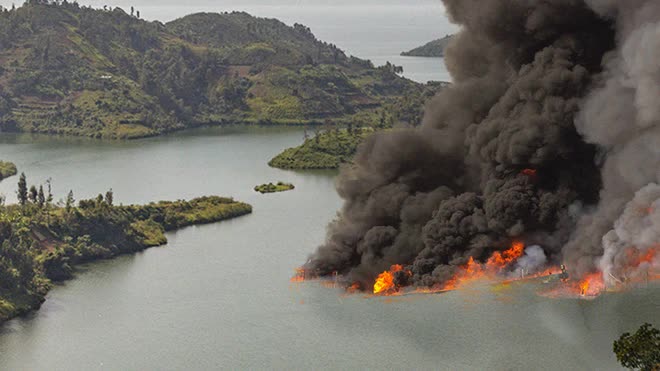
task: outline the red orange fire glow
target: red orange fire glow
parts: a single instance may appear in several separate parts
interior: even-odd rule
[[[490,257],[486,263],[486,268],[490,270],[496,270],[498,271],[508,266],[518,260],[524,253],[525,245],[521,242],[517,241],[513,243],[511,248],[501,253],[500,252],[496,252]]]
[[[467,283],[476,281],[485,278],[495,279],[493,278],[504,269],[517,261],[524,253],[525,245],[519,241],[514,241],[509,249],[502,252],[495,252],[484,264],[480,264],[471,256],[465,265],[459,267],[452,278],[445,282],[444,286],[440,289],[441,291],[454,290]]]
[[[535,169],[529,168],[525,168],[527,169],[523,169],[521,172],[523,175],[530,176],[532,177],[537,175],[537,170]]]
[[[394,281],[394,275],[396,272],[403,271],[404,267],[401,265],[395,264],[397,265],[392,265],[389,271],[385,271],[378,276],[374,284],[373,289],[374,294],[390,295],[397,292],[399,288]],[[413,273],[409,271],[405,271],[409,276]]]
[[[643,250],[631,247],[626,250],[626,265],[631,270],[621,273],[622,277],[614,277],[610,272],[609,276],[613,278],[617,287],[607,287],[603,272],[593,272],[579,279],[572,277],[559,279],[555,277],[544,279],[544,283],[555,282],[560,283],[538,293],[550,297],[583,297],[588,298],[597,296],[605,291],[623,287],[638,281],[660,279],[660,275],[657,270],[657,261],[660,250],[660,244]],[[493,253],[484,263],[477,261],[474,257],[470,257],[466,263],[456,269],[452,277],[442,285],[429,288],[419,288],[407,292],[412,293],[435,293],[455,290],[463,288],[474,282],[488,280],[493,282],[506,283],[521,280],[555,276],[560,273],[561,269],[557,267],[550,267],[532,274],[521,274],[518,278],[513,274],[515,263],[525,254],[525,243],[515,240],[507,250]],[[409,277],[413,274],[410,270],[406,270],[403,265],[395,264],[390,269],[379,274],[373,285],[373,294],[386,296],[403,294],[400,290],[405,283],[396,282],[397,272],[405,272]],[[296,268],[294,277],[290,278],[292,282],[302,282],[313,277],[303,268]],[[345,288],[348,293],[356,293],[362,291],[365,287],[358,281]],[[644,275],[634,273],[642,264],[647,264]],[[339,276],[335,272],[331,287],[335,287]],[[608,286],[613,284],[612,280],[608,279]]]
[[[605,290],[605,285],[602,274],[603,273],[593,273],[588,275],[583,279],[579,282],[578,286],[579,290],[579,295],[584,296],[596,296]]]
[[[306,272],[304,268],[296,268],[295,271],[295,275],[289,280],[292,282],[301,282],[305,281],[306,276]]]

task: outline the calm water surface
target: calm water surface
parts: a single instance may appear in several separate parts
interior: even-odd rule
[[[283,171],[269,168],[265,162],[281,149],[301,142],[302,132],[296,129],[227,128],[197,130],[165,137],[126,142],[107,142],[22,135],[0,136],[0,158],[14,161],[33,183],[52,177],[57,197],[62,197],[73,188],[77,198],[89,197],[113,187],[117,201],[127,203],[192,197],[205,194],[229,195],[254,205],[254,214],[221,223],[188,228],[168,234],[169,244],[134,255],[84,266],[75,279],[53,289],[42,309],[27,318],[11,321],[0,328],[0,370],[83,370],[282,369],[348,369],[371,368],[465,370],[503,369],[594,370],[617,369],[610,345],[620,332],[632,330],[645,321],[657,323],[660,289],[657,285],[621,294],[606,295],[594,300],[554,300],[535,295],[533,285],[518,285],[496,290],[488,288],[437,295],[409,296],[387,299],[345,295],[338,289],[328,288],[314,282],[290,284],[291,271],[324,239],[324,228],[341,204],[333,188],[333,173]],[[259,183],[278,180],[291,181],[298,187],[294,191],[268,195],[255,194],[250,188]],[[13,196],[17,177],[0,182],[0,192]]]

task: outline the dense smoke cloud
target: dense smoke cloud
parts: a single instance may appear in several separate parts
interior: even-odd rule
[[[525,249],[525,254],[517,260],[515,267],[511,276],[515,278],[517,277],[535,273],[542,269],[547,262],[547,258],[541,246],[535,245],[529,247]]]
[[[595,210],[583,216],[572,240],[564,248],[565,260],[577,263],[573,265],[574,272],[583,273],[594,268],[604,254],[604,246],[608,246],[608,259],[618,256],[627,246],[617,244],[620,251],[615,252],[609,231],[613,228],[626,203],[630,201],[636,192],[648,184],[660,181],[660,3],[656,1],[618,1],[592,0],[588,3],[600,14],[616,21],[618,47],[603,57],[604,71],[595,78],[594,89],[583,103],[583,108],[576,120],[576,126],[587,142],[597,144],[603,153],[601,157],[603,186],[600,192],[600,203]],[[610,270],[621,271],[625,266],[610,266],[623,260],[615,259],[606,264],[608,271],[605,278],[611,280]]]
[[[305,268],[322,276],[336,271],[345,275],[348,281],[369,284],[383,270],[394,264],[404,264],[413,273],[406,283],[423,286],[445,283],[470,256],[482,262],[494,252],[506,249],[514,239],[542,246],[543,257],[555,263],[565,261],[575,274],[594,271],[603,258],[603,238],[637,190],[660,178],[658,128],[659,109],[660,14],[658,1],[510,0],[443,0],[451,20],[463,26],[447,50],[446,61],[455,83],[430,101],[421,127],[376,135],[361,147],[352,167],[343,170],[336,186],[345,203],[338,219],[329,227],[327,240],[308,261]]]

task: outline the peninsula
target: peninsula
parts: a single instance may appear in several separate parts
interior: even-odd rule
[[[17,167],[13,163],[5,161],[0,161],[0,181],[1,181],[6,178],[10,177],[17,174]]]
[[[400,54],[403,56],[428,57],[443,57],[445,49],[453,37],[453,35],[448,35],[442,38],[434,40],[424,45],[411,50]]]
[[[276,168],[301,170],[308,169],[338,169],[342,164],[351,162],[360,144],[373,133],[380,130],[385,130],[397,127],[416,126],[420,124],[423,118],[425,104],[435,95],[451,84],[444,82],[428,82],[422,90],[389,104],[387,110],[383,112],[375,126],[361,126],[355,127],[351,125],[342,129],[336,127],[330,129],[318,130],[314,136],[306,139],[300,146],[286,149],[269,161],[269,165]]]
[[[192,225],[215,222],[251,213],[252,209],[250,205],[227,198],[212,196],[196,198],[189,201],[159,202],[144,205],[114,206],[112,190],[93,199],[81,200],[76,207],[72,191],[68,196],[64,205],[58,206],[52,202],[53,196],[41,187],[36,191],[28,191],[22,175],[18,192],[20,203],[16,205],[0,206],[0,240],[2,244],[2,258],[0,262],[0,323],[11,318],[39,308],[54,281],[61,281],[71,278],[78,264],[140,251],[153,246],[159,246],[168,242],[164,232]]]

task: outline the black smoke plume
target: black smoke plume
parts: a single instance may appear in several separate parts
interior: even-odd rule
[[[540,247],[551,262],[565,261],[575,274],[586,273],[604,265],[604,238],[636,191],[660,177],[659,134],[660,100],[660,7],[657,1],[573,0],[443,0],[450,19],[463,27],[446,52],[446,62],[455,82],[429,102],[423,122],[418,128],[376,134],[361,147],[352,166],[342,170],[336,188],[345,202],[338,219],[329,226],[327,240],[311,257],[304,268],[321,276],[339,272],[350,282],[360,282],[367,288],[378,274],[393,264],[404,264],[414,273],[407,282],[418,287],[444,283],[470,256],[482,262],[494,252],[506,249],[515,238]],[[652,166],[641,174],[628,174],[648,165]],[[647,55],[640,52],[641,48],[653,48]],[[614,252],[608,261],[616,261]]]

